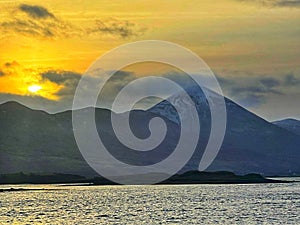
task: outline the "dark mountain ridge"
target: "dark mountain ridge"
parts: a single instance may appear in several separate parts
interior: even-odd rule
[[[295,119],[289,118],[287,119],[285,119],[277,121],[271,122],[274,124],[295,134],[300,135],[300,121]]]
[[[38,110],[34,110],[15,102],[8,102],[0,105],[0,122],[1,126],[0,137],[0,173],[32,172],[76,174],[86,176],[95,176],[96,174],[85,162],[79,151],[74,138],[72,124],[72,111],[67,111],[55,114],[51,114]],[[228,99],[225,99],[227,111],[227,129],[223,143],[219,153],[215,160],[208,169],[208,171],[230,171],[239,174],[257,173],[265,175],[300,175],[300,153],[299,149],[300,143],[299,136],[265,120],[250,112]],[[115,136],[110,121],[110,111],[106,109],[96,108],[95,118],[99,134],[105,145],[110,147],[111,153],[118,159],[134,165],[148,165],[161,160],[169,156],[176,145],[180,134],[180,124],[176,118],[176,111],[165,100],[155,106],[145,111],[135,110],[131,112],[130,123],[133,133],[140,138],[145,138],[149,136],[148,123],[151,118],[158,116],[164,119],[169,129],[165,140],[155,149],[148,153],[133,151],[123,146]],[[210,112],[202,92],[193,89],[188,92],[196,105],[201,125],[201,129],[199,143],[193,156],[181,171],[197,170],[205,146],[210,132]],[[82,110],[92,110],[87,108]]]

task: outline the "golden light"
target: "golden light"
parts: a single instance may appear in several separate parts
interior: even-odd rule
[[[42,89],[43,88],[39,85],[32,85],[28,87],[28,91],[29,91],[33,93],[37,93],[38,91]]]

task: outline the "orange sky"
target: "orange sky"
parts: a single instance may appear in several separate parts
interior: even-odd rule
[[[0,1],[1,12],[0,17],[0,92],[4,94],[26,96],[36,95],[50,100],[59,101],[61,97],[58,93],[64,89],[66,84],[53,82],[43,78],[40,74],[50,71],[58,71],[59,75],[67,71],[71,71],[75,73],[83,73],[93,61],[106,52],[118,45],[138,40],[154,39],[171,41],[189,48],[203,58],[218,76],[227,79],[248,79],[249,75],[257,77],[272,77],[279,80],[290,73],[297,77],[300,72],[299,62],[300,58],[300,8],[297,4],[288,6],[279,5],[285,0],[270,0],[267,5],[256,1],[246,1],[232,0],[212,1],[208,0],[196,1],[142,1],[134,0],[126,1],[73,0],[61,1],[57,0],[35,1],[6,1]],[[248,107],[267,117],[269,107],[262,105],[258,108]],[[42,88],[34,93],[27,90],[30,85],[38,85]],[[240,101],[231,93],[231,98]],[[231,91],[226,91],[229,96]]]

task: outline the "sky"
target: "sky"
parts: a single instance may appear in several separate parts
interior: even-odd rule
[[[284,118],[300,118],[300,0],[247,0],[157,1],[142,1],[138,0],[120,1],[92,0],[88,1],[78,0],[11,1],[0,0],[0,103],[13,100],[18,101],[32,108],[45,110],[52,113],[70,109],[75,89],[82,75],[93,62],[103,54],[120,45],[139,40],[161,40],[174,42],[191,50],[204,60],[216,75],[225,95],[249,110],[268,120],[276,120]],[[115,79],[110,89],[114,91],[121,85],[134,77],[144,76],[145,74],[160,75],[169,74],[174,68],[158,65],[154,66],[146,63],[142,65],[135,65],[120,72],[119,79]]]

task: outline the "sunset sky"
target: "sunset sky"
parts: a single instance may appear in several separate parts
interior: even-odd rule
[[[213,1],[209,0],[193,1],[146,1],[132,0],[128,1],[72,0],[16,1],[0,0],[0,104],[13,99],[30,107],[55,112],[71,108],[74,91],[80,77],[93,61],[109,50],[123,44],[134,41],[152,39],[170,41],[181,45],[190,49],[200,56],[211,68],[217,76],[225,95],[269,121],[289,117],[300,118],[300,0],[227,0]],[[150,67],[144,66],[145,73],[157,74],[165,70],[160,68],[149,72]],[[144,71],[137,66],[130,70],[138,75]]]

